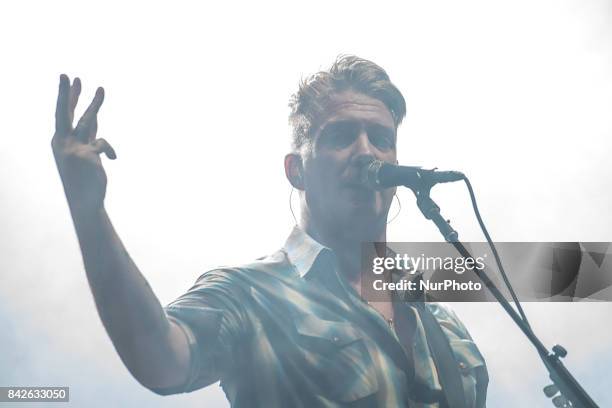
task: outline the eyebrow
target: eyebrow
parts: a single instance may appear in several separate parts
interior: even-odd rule
[[[396,133],[396,129],[393,127],[388,127],[388,126],[373,122],[367,125],[366,124],[366,128],[372,128],[375,130],[379,130],[388,131],[392,134],[395,135]]]
[[[324,131],[332,130],[344,127],[355,126],[361,126],[358,121],[344,119],[342,120],[341,120],[329,122],[322,128],[321,129],[321,133],[326,132]]]
[[[365,128],[374,128],[378,130],[387,130],[394,134],[396,133],[395,127],[390,127],[382,124],[378,122],[366,120],[341,119],[339,120],[333,121],[326,123],[320,130],[320,134],[328,130],[345,126],[354,125],[362,126],[362,122],[365,122]]]
[[[397,129],[394,127],[390,127],[377,122],[367,121],[363,124],[361,120],[343,119],[329,122],[319,131],[317,144],[320,140],[329,141],[329,137],[333,137],[333,133],[350,132],[357,128],[361,129],[364,128],[368,134],[373,134],[377,133],[382,136],[391,139],[390,141],[394,149],[396,148],[397,138]]]

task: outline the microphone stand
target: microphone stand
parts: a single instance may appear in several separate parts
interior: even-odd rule
[[[566,368],[561,361],[568,353],[561,345],[555,345],[552,349],[552,353],[545,347],[529,326],[519,315],[485,273],[483,269],[474,268],[473,270],[533,345],[537,351],[548,371],[551,379],[561,393],[569,402],[553,399],[554,404],[559,407],[590,408],[599,408],[578,382]],[[430,198],[430,190],[434,184],[424,182],[417,189],[409,186],[416,196],[418,207],[426,219],[433,221],[446,241],[452,244],[464,258],[474,258],[458,239],[458,234],[442,216],[440,212],[440,207]],[[550,396],[545,387],[545,394],[550,397],[557,393],[555,389]]]

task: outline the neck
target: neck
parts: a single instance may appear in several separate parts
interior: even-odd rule
[[[360,293],[361,274],[368,271],[362,271],[362,243],[375,242],[386,243],[386,224],[378,228],[365,229],[366,232],[358,234],[349,232],[347,233],[345,228],[339,227],[326,227],[330,224],[316,222],[311,218],[302,216],[301,222],[299,224],[302,229],[318,242],[334,251],[338,261],[339,271],[357,292]],[[377,256],[375,250],[368,251],[368,257]]]

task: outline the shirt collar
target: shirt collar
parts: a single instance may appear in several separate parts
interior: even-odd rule
[[[300,277],[304,278],[313,268],[313,266],[318,257],[323,253],[333,254],[332,250],[324,246],[311,237],[304,231],[296,225],[287,239],[283,248],[288,257],[290,263],[294,265]]]
[[[289,261],[295,268],[301,278],[306,278],[315,268],[315,262],[321,257],[325,265],[332,260],[334,256],[333,250],[321,244],[296,225],[293,229],[286,241],[283,250],[287,255]],[[417,282],[423,279],[420,272],[414,275],[394,269],[392,272],[392,281],[397,282],[403,279]],[[423,291],[417,290],[415,291],[404,291],[402,297],[404,301],[415,302],[424,302],[427,294]],[[391,248],[387,247],[386,249],[388,257],[395,257],[396,253]]]

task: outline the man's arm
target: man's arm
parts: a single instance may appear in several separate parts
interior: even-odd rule
[[[52,148],[65,191],[81,250],[88,280],[101,319],[116,349],[127,368],[138,381],[149,388],[167,388],[184,384],[189,376],[190,352],[188,340],[183,330],[172,320],[168,319],[159,301],[130,257],[113,227],[104,207],[104,198],[106,190],[106,175],[99,156],[103,151],[109,159],[117,158],[113,149],[104,139],[96,139],[97,123],[97,114],[104,98],[104,91],[99,87],[92,102],[76,126],[72,127],[74,112],[80,92],[80,81],[77,77],[71,86],[67,76],[61,75],[56,112],[56,129],[52,142]]]

